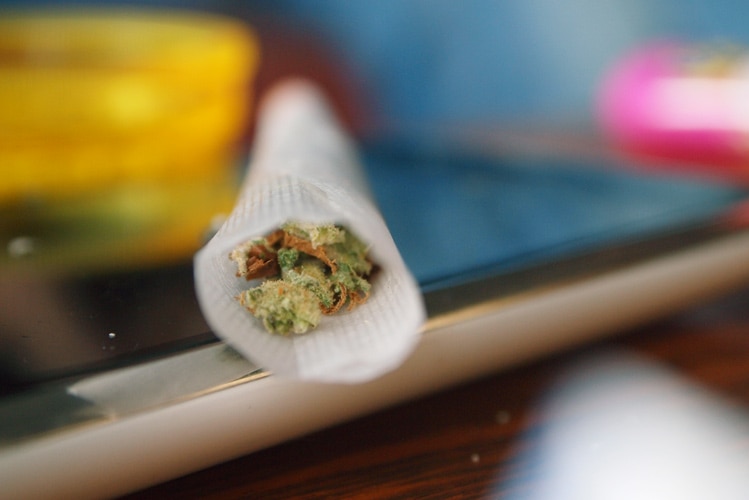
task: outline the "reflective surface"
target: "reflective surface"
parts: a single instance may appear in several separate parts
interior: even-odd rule
[[[426,293],[431,316],[532,287],[599,272],[659,253],[667,253],[717,237],[733,229],[716,222],[716,217],[744,198],[744,192],[737,188],[676,178],[648,177],[622,169],[580,160],[551,161],[532,157],[485,157],[386,144],[366,149],[365,160],[375,194],[401,252]],[[0,386],[5,393],[17,391],[35,383],[104,370],[156,358],[216,341],[203,320],[194,295],[189,256],[161,266],[125,264],[126,254],[109,253],[110,267],[70,267],[69,261],[49,259],[44,266],[29,265],[34,256],[11,256],[25,242],[11,237],[3,241],[7,252],[0,278]],[[197,230],[193,236],[197,246],[204,234]]]
[[[420,148],[388,146],[376,150],[367,157],[371,182],[380,206],[404,258],[423,287],[429,290],[491,274],[504,273],[615,244],[655,236],[709,221],[746,197],[746,191],[737,187],[676,176],[646,175],[621,161],[558,156],[554,158],[532,154],[507,154],[497,157],[489,157],[470,152],[458,154],[433,145]]]

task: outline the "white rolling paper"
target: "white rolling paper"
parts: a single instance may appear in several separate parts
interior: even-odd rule
[[[258,131],[248,172],[235,208],[215,236],[195,257],[195,283],[200,306],[209,324],[216,334],[253,362],[279,376],[338,383],[355,383],[367,381],[395,368],[408,356],[420,338],[425,312],[418,286],[406,267],[385,223],[372,198],[352,141],[341,128],[320,91],[309,82],[283,82],[264,99],[259,110]],[[267,332],[259,321],[237,302],[236,295],[254,284],[236,276],[236,265],[227,257],[236,244],[265,235],[289,220],[316,223],[335,223],[343,225],[370,246],[370,256],[381,268],[374,278],[369,301],[355,308],[324,317],[318,327],[305,334],[284,336]]]

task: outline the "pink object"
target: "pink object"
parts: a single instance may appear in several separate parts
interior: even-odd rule
[[[745,182],[749,179],[749,55],[734,48],[704,46],[664,42],[645,47],[631,54],[618,63],[604,80],[599,96],[598,109],[600,123],[608,135],[625,151],[657,160],[665,160],[681,169],[687,169]]]

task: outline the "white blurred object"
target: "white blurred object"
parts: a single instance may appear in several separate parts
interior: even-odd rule
[[[345,383],[357,383],[372,379],[400,365],[421,338],[420,329],[426,315],[419,288],[404,263],[385,223],[372,199],[352,141],[341,129],[321,93],[312,85],[300,80],[279,85],[264,101],[259,114],[258,133],[248,175],[234,210],[214,237],[195,257],[196,290],[204,315],[216,334],[257,365],[277,375],[306,380]],[[371,257],[380,267],[368,301],[354,310],[325,318],[315,330],[305,335],[283,336],[268,333],[257,320],[236,301],[236,296],[249,286],[246,281],[235,276],[236,268],[227,256],[235,246],[248,240],[264,236],[290,220],[315,223],[340,223],[369,245]]]
[[[743,412],[701,389],[650,363],[621,357],[604,357],[575,370],[553,393],[543,412],[552,419],[542,432],[539,447],[533,452],[534,468],[539,476],[531,478],[532,493],[522,498],[563,500],[687,499],[736,500],[749,498],[749,425]]]

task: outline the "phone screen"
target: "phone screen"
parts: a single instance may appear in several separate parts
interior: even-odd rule
[[[401,253],[424,290],[447,286],[489,273],[503,273],[600,248],[607,245],[677,230],[713,219],[746,197],[746,191],[739,187],[678,176],[648,174],[632,165],[606,160],[597,160],[515,154],[498,157],[467,153],[420,150],[387,146],[368,156],[369,175],[378,201]]]

